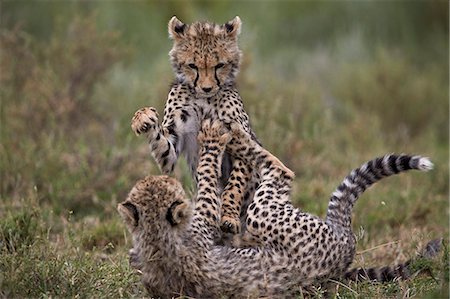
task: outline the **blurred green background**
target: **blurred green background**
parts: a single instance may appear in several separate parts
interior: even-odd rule
[[[167,54],[171,47],[167,32],[167,22],[174,15],[186,23],[207,19],[221,24],[239,15],[243,22],[240,44],[244,54],[238,86],[253,127],[262,143],[297,173],[292,202],[305,210],[324,217],[329,195],[347,173],[366,160],[390,152],[418,153],[431,157],[437,168],[428,174],[410,173],[384,181],[366,193],[355,207],[354,226],[360,240],[356,264],[369,265],[397,262],[414,255],[414,249],[433,237],[448,236],[449,137],[449,19],[448,1],[87,1],[2,1],[1,5],[0,52],[1,137],[0,264],[0,297],[69,297],[144,296],[138,277],[128,267],[126,252],[131,243],[115,210],[136,180],[146,175],[159,173],[149,154],[146,141],[132,134],[129,123],[133,113],[142,106],[155,106],[161,113],[173,77]],[[415,296],[448,297],[448,253],[437,263],[435,280],[418,279],[386,286],[366,284],[350,285],[359,296],[380,297]],[[185,163],[180,163],[175,172],[189,191],[193,188]],[[356,295],[341,288],[341,297]]]

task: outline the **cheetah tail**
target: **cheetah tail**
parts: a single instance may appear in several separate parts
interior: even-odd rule
[[[371,160],[367,162],[360,167],[353,170],[343,181],[332,194],[329,204],[326,218],[326,222],[331,225],[339,228],[350,229],[351,225],[351,221],[352,207],[361,194],[370,186],[383,178],[408,170],[415,169],[423,171],[427,171],[433,168],[432,162],[427,158],[419,156],[412,156],[401,154],[399,155],[391,154]]]
[[[428,266],[424,263],[413,263],[419,258],[429,260],[437,256],[441,250],[442,244],[442,238],[429,241],[416,258],[411,259],[404,263],[394,266],[390,266],[367,268],[355,268],[350,270],[345,273],[344,278],[347,280],[356,281],[371,280],[369,281],[387,282],[399,279],[407,279],[414,275],[415,275],[428,269]]]

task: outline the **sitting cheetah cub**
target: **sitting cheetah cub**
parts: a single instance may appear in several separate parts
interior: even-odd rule
[[[324,281],[329,278],[338,278],[343,275],[352,261],[355,253],[355,240],[351,230],[351,211],[354,203],[365,189],[382,178],[411,169],[426,171],[433,167],[429,159],[418,156],[389,155],[369,161],[351,172],[333,193],[325,221],[293,207],[289,199],[293,173],[238,126],[232,126],[232,133],[226,132],[220,122],[205,121],[199,136],[200,151],[198,170],[198,194],[195,202],[188,200],[179,182],[167,176],[150,176],[138,182],[130,192],[126,200],[118,205],[118,210],[133,237],[132,264],[143,272],[142,281],[152,296],[170,297],[184,295],[195,297],[215,297],[222,296],[251,297],[258,296],[283,297],[298,294],[302,288]],[[215,245],[214,240],[220,232],[220,197],[218,193],[219,173],[225,148],[233,155],[255,168],[261,179],[252,204],[248,207],[247,220],[248,233],[260,242],[258,246],[245,248],[235,248]]]
[[[198,161],[198,151],[197,136],[202,121],[207,117],[222,120],[225,124],[237,123],[256,140],[255,135],[251,129],[249,119],[240,96],[235,86],[235,79],[238,72],[241,58],[241,52],[238,46],[238,37],[241,26],[241,21],[238,17],[222,25],[205,22],[196,22],[192,24],[184,24],[175,17],[170,20],[168,27],[170,37],[173,41],[173,47],[169,54],[172,66],[176,76],[176,80],[169,93],[165,106],[163,119],[160,126],[157,112],[155,108],[148,107],[138,110],[135,114],[132,121],[132,129],[137,134],[145,134],[149,142],[152,155],[164,174],[171,174],[180,154],[184,154],[190,167],[193,178],[195,179]],[[241,230],[240,216],[243,204],[250,201],[253,196],[254,184],[255,179],[250,170],[240,159],[232,159],[229,154],[225,152],[222,164],[222,176],[219,184],[222,200],[221,227],[224,232],[238,234]]]

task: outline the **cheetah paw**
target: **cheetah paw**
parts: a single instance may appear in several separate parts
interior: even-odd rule
[[[223,232],[235,234],[239,234],[241,226],[239,217],[238,219],[227,216],[222,216],[221,221],[221,229]]]
[[[139,109],[134,115],[132,119],[131,124],[132,129],[135,133],[137,135],[143,134],[155,129],[158,122],[158,114],[155,108],[151,107],[146,107]]]
[[[224,148],[228,143],[231,139],[231,136],[221,121],[217,120],[212,122],[209,118],[203,121],[201,131],[198,136],[198,140],[199,144],[212,143],[217,143]]]

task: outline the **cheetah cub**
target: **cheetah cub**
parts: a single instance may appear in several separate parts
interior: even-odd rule
[[[290,196],[293,173],[275,157],[261,146],[238,125],[233,125],[231,133],[227,132],[218,121],[213,123],[206,121],[199,136],[200,151],[197,172],[197,182],[198,192],[196,201],[187,200],[180,183],[174,179],[166,176],[150,176],[138,182],[130,192],[127,199],[117,207],[133,238],[132,264],[143,272],[142,281],[152,296],[170,297],[182,295],[211,298],[220,296],[253,297],[261,296],[278,297],[292,296],[300,293],[302,288],[333,278],[338,278],[343,275],[352,261],[355,253],[355,240],[351,228],[351,214],[354,203],[368,187],[382,178],[411,169],[426,171],[433,167],[429,159],[418,156],[389,155],[369,161],[349,174],[332,195],[325,221],[291,206]],[[257,247],[237,248],[215,245],[214,240],[220,232],[220,218],[221,200],[218,191],[220,169],[225,149],[246,164],[254,167],[260,178],[254,199],[247,212],[247,231],[260,243]]]
[[[132,120],[132,129],[137,134],[144,134],[148,139],[152,155],[164,174],[171,174],[180,154],[185,156],[190,167],[191,173],[195,180],[198,161],[198,149],[197,136],[201,123],[206,117],[220,120],[227,124],[236,123],[256,141],[256,137],[250,126],[249,118],[245,110],[240,96],[235,86],[235,79],[238,72],[241,58],[241,52],[238,46],[238,37],[241,27],[241,19],[237,17],[223,25],[219,25],[207,22],[198,22],[188,25],[173,17],[168,24],[169,35],[173,42],[173,47],[169,54],[176,79],[169,93],[165,106],[162,124],[158,120],[158,114],[155,108],[147,107],[137,111]],[[250,169],[239,158],[233,158],[226,152],[223,159],[221,177],[219,185],[222,199],[221,225],[222,231],[236,234],[241,231],[240,213],[243,202],[247,202],[253,197],[254,183],[255,179]]]

